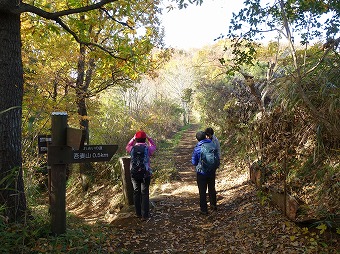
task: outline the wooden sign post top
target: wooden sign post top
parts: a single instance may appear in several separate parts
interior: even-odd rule
[[[83,135],[83,131],[79,129],[68,127],[67,128],[66,133],[68,134],[66,135],[67,139],[66,144],[76,150],[80,149],[82,136]]]

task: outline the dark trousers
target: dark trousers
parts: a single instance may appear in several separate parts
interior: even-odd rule
[[[135,210],[137,216],[141,216],[144,218],[148,218],[149,216],[149,189],[151,177],[146,177],[145,179],[139,180],[132,178],[131,179],[134,191],[133,195]]]
[[[201,212],[207,212],[207,204],[206,193],[208,187],[209,198],[209,202],[211,207],[216,208],[217,202],[216,196],[215,181],[216,176],[215,171],[214,173],[208,176],[197,173],[197,183],[199,191],[200,207]]]

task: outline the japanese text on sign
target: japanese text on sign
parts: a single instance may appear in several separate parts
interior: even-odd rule
[[[94,153],[86,152],[81,152],[77,153],[77,152],[73,154],[73,159],[78,160],[82,159],[103,158],[108,158],[109,156],[109,154],[108,153],[92,152]]]
[[[89,151],[99,151],[103,150],[103,147],[99,145],[100,146],[86,146],[82,149]]]
[[[37,142],[42,143],[51,142],[52,140],[51,136],[39,136],[38,139],[39,137],[39,141]]]

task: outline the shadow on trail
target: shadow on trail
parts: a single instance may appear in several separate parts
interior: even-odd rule
[[[132,250],[137,253],[226,253],[227,248],[224,242],[234,238],[234,234],[238,229],[237,224],[243,220],[248,214],[247,208],[254,209],[248,206],[252,198],[250,194],[250,190],[243,190],[244,184],[233,188],[243,193],[241,196],[233,196],[229,199],[218,193],[218,211],[212,211],[206,216],[199,214],[198,196],[198,192],[184,191],[180,193],[164,195],[155,200],[151,199],[153,206],[151,210],[151,218],[147,221],[142,221],[133,217],[127,218],[123,221],[113,223],[115,230],[115,235],[119,240],[116,244],[115,249],[123,249]],[[230,226],[236,223],[236,225]]]
[[[151,214],[151,218],[147,221],[143,221],[135,217],[133,207],[126,212],[126,216],[111,222],[114,229],[116,240],[113,247],[116,250],[127,250],[139,253],[228,253],[225,241],[233,239],[237,224],[232,228],[228,228],[229,224],[234,224],[246,216],[247,208],[252,197],[250,194],[251,190],[244,188],[248,185],[246,182],[236,185],[232,185],[219,190],[217,186],[218,211],[210,210],[208,216],[199,214],[199,198],[194,167],[191,163],[191,155],[196,142],[195,135],[196,129],[189,129],[179,144],[175,156],[175,163],[179,176],[179,180],[158,187],[155,195],[151,195],[150,200],[152,205],[150,210]]]
[[[191,155],[196,142],[195,137],[196,129],[189,129],[185,134],[176,149],[174,159],[179,176],[179,180],[157,186],[150,195],[151,206],[150,208],[151,216],[149,220],[143,221],[135,216],[133,206],[123,209],[119,215],[109,225],[105,225],[105,230],[110,230],[110,235],[102,249],[110,253],[129,253],[140,254],[144,253],[187,254],[216,254],[239,253],[243,254],[274,253],[330,253],[315,251],[318,247],[302,234],[300,238],[297,238],[298,230],[275,208],[261,205],[256,194],[257,192],[254,185],[250,184],[248,172],[246,169],[238,169],[233,165],[222,165],[217,172],[216,182],[218,211],[210,211],[208,216],[199,214],[199,198],[195,171],[191,163]]]

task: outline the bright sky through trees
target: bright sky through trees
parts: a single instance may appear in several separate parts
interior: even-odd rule
[[[164,3],[163,8],[162,23],[165,29],[165,39],[166,46],[182,49],[199,48],[208,44],[213,44],[215,39],[219,37],[221,34],[226,35],[228,32],[229,25],[233,12],[237,14],[244,6],[244,0],[205,0],[201,6],[197,6],[194,4],[189,4],[187,8],[181,10],[175,9],[168,12],[166,8],[168,5],[176,6],[176,3]],[[264,43],[275,39],[277,32],[265,33]],[[274,0],[261,0],[261,5],[264,6],[267,4],[273,4]],[[294,38],[300,38],[298,34],[293,33]],[[249,28],[245,27],[243,28],[246,30]],[[264,28],[264,30],[268,30],[268,28]]]
[[[222,34],[226,34],[228,30],[230,20],[232,16],[232,12],[237,12],[243,7],[243,0],[205,0],[201,6],[189,5],[186,9],[178,10],[172,10],[168,13],[164,6],[162,18],[165,29],[165,40],[166,46],[172,46],[172,47],[185,49],[192,48],[198,48],[208,44],[214,43],[214,40]]]

